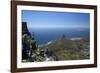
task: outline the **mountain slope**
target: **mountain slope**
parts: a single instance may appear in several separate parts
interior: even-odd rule
[[[89,49],[88,45],[89,47],[89,42],[85,41],[84,39],[80,39],[72,40],[70,38],[66,38],[65,34],[64,36],[63,34],[61,37],[57,39],[50,42],[49,42],[43,46],[42,45],[42,49],[50,49],[48,50],[52,51],[53,57],[58,60],[72,60],[85,59],[89,59]]]

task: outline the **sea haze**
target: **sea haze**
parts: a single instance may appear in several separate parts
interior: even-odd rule
[[[89,35],[90,31],[89,28],[80,28],[82,29],[79,28],[75,29],[77,28],[71,29],[62,28],[58,28],[56,29],[29,29],[30,32],[35,34],[34,35],[34,36],[37,42],[37,44],[40,44],[38,45],[43,44],[44,44],[52,40],[55,40],[59,38],[64,34],[65,34],[67,38],[75,38],[73,37],[77,38],[76,37],[88,38],[89,40],[90,33]]]

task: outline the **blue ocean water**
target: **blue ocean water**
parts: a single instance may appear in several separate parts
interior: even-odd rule
[[[60,29],[56,28],[58,29],[29,29],[30,32],[35,34],[34,35],[34,36],[38,45],[47,43],[48,42],[52,40],[54,40],[61,37],[63,34],[67,36],[65,37],[71,38],[78,37],[89,38],[90,36],[90,29],[89,28],[85,28],[77,29],[79,28],[75,29],[77,28],[73,29]]]

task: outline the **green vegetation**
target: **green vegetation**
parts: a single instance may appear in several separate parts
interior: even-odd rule
[[[37,62],[50,61],[54,61],[69,60],[76,60],[89,59],[90,55],[89,39],[85,38],[78,39],[72,40],[70,39],[72,38],[67,38],[64,34],[60,37],[54,40],[50,41],[48,41],[52,43],[47,44],[48,42],[46,43],[40,47],[39,48],[39,44],[38,46],[34,37],[28,30],[27,28],[27,24],[24,22],[23,21],[22,32],[22,62]]]
[[[64,36],[63,34],[62,37],[61,37],[58,39],[57,39],[50,44],[46,46],[40,48],[42,49],[46,49],[47,48],[53,52],[52,54],[54,55],[52,56],[54,59],[61,60],[76,60],[89,59],[89,41],[86,40],[88,39],[83,39],[83,38],[79,40],[70,40],[70,38],[66,38],[65,34]]]

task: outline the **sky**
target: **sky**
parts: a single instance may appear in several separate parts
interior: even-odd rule
[[[27,22],[29,30],[30,29],[51,29],[55,28],[53,29],[62,28],[75,28],[76,29],[81,28],[79,29],[85,28],[89,28],[90,22],[90,14],[88,13],[78,13],[72,12],[74,13],[70,12],[57,12],[43,11],[38,11],[26,10],[22,10],[22,22]]]
[[[27,22],[27,26],[29,31],[32,32],[34,32],[35,36],[34,36],[38,44],[42,44],[47,42],[51,40],[53,40],[59,37],[63,34],[64,34],[68,37],[85,37],[83,36],[87,37],[89,36],[89,35],[88,31],[89,32],[88,28],[89,30],[90,20],[90,14],[88,13],[78,13],[72,12],[74,13],[70,12],[58,12],[38,11],[26,10],[22,10],[22,22]]]

